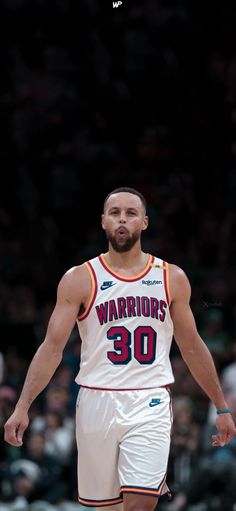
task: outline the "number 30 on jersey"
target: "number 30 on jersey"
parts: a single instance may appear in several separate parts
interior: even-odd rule
[[[125,326],[114,326],[109,329],[107,333],[107,337],[109,341],[113,341],[114,350],[106,352],[108,359],[114,364],[119,364],[123,365],[129,363],[133,357],[141,364],[151,364],[154,362],[156,354],[156,339],[157,335],[155,330],[150,326],[139,326],[131,333]]]

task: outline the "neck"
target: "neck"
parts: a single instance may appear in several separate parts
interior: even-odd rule
[[[108,265],[118,270],[120,269],[140,267],[143,268],[145,267],[147,263],[149,258],[149,254],[142,252],[140,245],[132,247],[132,249],[126,252],[118,252],[114,250],[112,246],[111,247],[109,243],[109,248],[108,252],[103,255]]]

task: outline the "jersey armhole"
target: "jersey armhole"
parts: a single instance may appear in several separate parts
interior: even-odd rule
[[[93,268],[90,262],[88,261],[84,263],[90,275],[91,282],[92,286],[91,293],[89,299],[88,304],[86,308],[82,314],[77,317],[77,320],[78,322],[86,318],[90,311],[93,304],[94,303],[97,292],[97,281],[95,273]]]
[[[169,308],[171,304],[170,288],[169,281],[169,264],[165,261],[163,261],[163,266],[164,280],[164,284],[167,301]]]

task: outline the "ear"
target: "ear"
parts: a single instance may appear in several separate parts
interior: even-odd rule
[[[104,214],[102,214],[101,217],[101,224],[103,229],[105,229],[104,222]]]
[[[147,215],[146,214],[143,220],[143,225],[142,230],[146,230],[148,226],[149,222],[149,219]]]

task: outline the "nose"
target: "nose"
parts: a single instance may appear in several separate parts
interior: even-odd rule
[[[125,214],[122,214],[121,212],[120,219],[119,220],[121,224],[127,223],[126,222],[126,218]]]

